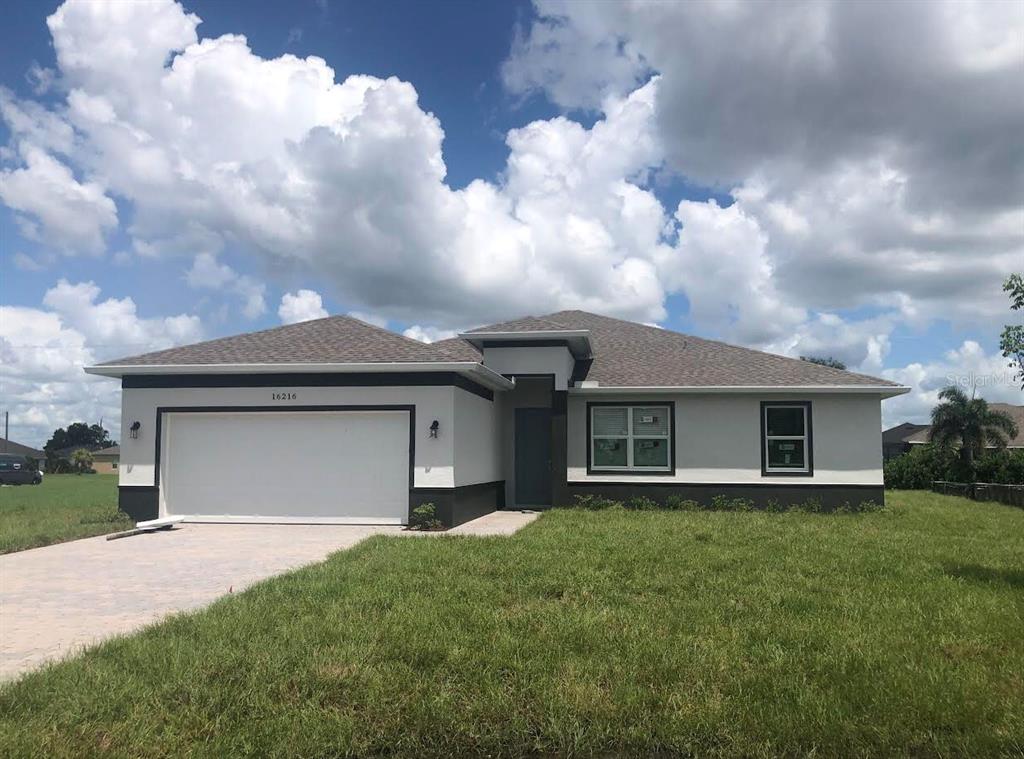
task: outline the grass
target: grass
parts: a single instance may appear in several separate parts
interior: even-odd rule
[[[7,553],[130,528],[132,523],[117,507],[117,477],[106,475],[45,475],[42,485],[0,486],[0,554]]]
[[[0,753],[8,755],[233,756],[456,755],[965,756],[1020,755],[1024,746],[1024,511],[928,493],[894,492],[885,512],[857,515],[643,512],[562,510],[549,513],[512,538],[374,538],[327,561],[268,581],[195,614],[183,615],[32,674],[0,690]]]

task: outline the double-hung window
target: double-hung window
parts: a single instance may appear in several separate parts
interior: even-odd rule
[[[812,471],[812,465],[810,404],[805,402],[763,402],[762,407],[762,461],[764,474],[787,475],[809,475]]]
[[[591,471],[667,472],[672,470],[671,432],[672,418],[672,406],[652,404],[648,405],[590,405],[591,453]]]

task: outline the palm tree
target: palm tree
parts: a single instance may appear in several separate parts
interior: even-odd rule
[[[93,457],[91,452],[83,448],[79,448],[72,452],[71,459],[77,473],[85,473],[91,471],[93,462]]]
[[[973,466],[974,459],[982,453],[986,447],[1005,448],[1011,438],[1019,434],[1014,418],[1004,412],[990,408],[985,400],[980,398],[969,398],[959,387],[951,386],[939,391],[939,398],[943,401],[934,408],[931,415],[932,422],[929,437],[930,441],[937,444],[950,446],[959,443],[962,460],[969,466]]]

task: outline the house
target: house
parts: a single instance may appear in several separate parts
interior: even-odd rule
[[[499,508],[533,508],[572,503],[576,495],[680,497],[706,500],[717,494],[784,503],[817,498],[827,505],[882,498],[880,401],[909,390],[892,382],[582,311],[567,311],[482,327],[433,344],[422,343],[342,315],[140,355],[87,368],[86,372],[120,379],[122,387],[120,506],[138,521],[176,514],[199,521],[403,524],[416,506],[430,501],[445,524],[455,525]]]
[[[1001,411],[1010,415],[1016,423],[1018,430],[1017,436],[1010,440],[1007,447],[1011,449],[1017,449],[1024,448],[1024,405],[1017,405],[1002,403],[989,403],[989,409]],[[920,446],[930,442],[931,425],[921,425],[919,429],[906,436],[903,441],[909,446]]]
[[[929,425],[905,422],[882,431],[883,461],[888,461],[909,452],[911,446],[906,440],[909,436],[922,430],[929,430]]]
[[[44,463],[46,458],[45,453],[41,450],[17,443],[0,436],[0,453],[10,454],[24,456],[33,459],[39,464]]]
[[[116,445],[98,450],[92,452],[93,463],[92,467],[95,472],[101,474],[114,474],[118,473],[118,464],[120,456],[120,447]]]

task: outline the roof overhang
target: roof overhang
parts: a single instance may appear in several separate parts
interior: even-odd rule
[[[226,364],[102,365],[85,367],[84,371],[89,374],[115,378],[137,375],[240,374],[295,374],[318,373],[384,373],[388,372],[417,373],[456,372],[492,390],[504,391],[514,388],[514,382],[497,373],[478,362],[377,362],[373,363],[322,363]]]
[[[511,346],[521,347],[536,343],[541,345],[552,342],[563,342],[575,358],[580,359],[592,358],[592,353],[589,330],[581,330],[551,330],[496,332],[473,332],[461,333],[457,336],[481,350],[485,347],[501,347],[499,346],[486,346],[487,343],[507,343]]]
[[[649,386],[644,387],[612,386],[571,387],[568,392],[575,395],[670,394],[738,394],[783,395],[854,394],[878,396],[883,399],[900,395],[910,392],[911,388],[906,386],[836,385],[834,386]]]

